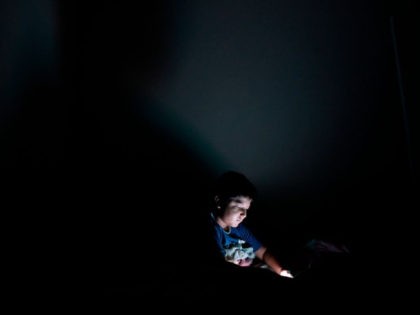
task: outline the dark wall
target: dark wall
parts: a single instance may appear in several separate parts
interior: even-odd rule
[[[343,240],[364,253],[387,232],[383,225],[405,223],[409,200],[418,178],[418,95],[415,82],[417,63],[415,52],[418,24],[412,2],[352,1],[212,1],[151,1],[146,3],[123,1],[44,1],[33,3],[22,1],[2,1],[0,13],[1,58],[0,63],[0,160],[6,208],[15,218],[21,240],[27,242],[30,234],[28,249],[41,256],[54,253],[56,264],[43,262],[49,267],[73,264],[75,270],[93,281],[85,281],[95,287],[98,282],[120,283],[137,282],[145,267],[171,264],[180,251],[179,243],[189,241],[190,230],[197,232],[196,218],[206,206],[208,186],[215,177],[228,168],[242,171],[256,184],[260,195],[249,221],[263,240],[272,246],[284,245],[288,237],[300,239],[313,234]],[[398,209],[397,221],[384,214],[383,208],[390,205]]]

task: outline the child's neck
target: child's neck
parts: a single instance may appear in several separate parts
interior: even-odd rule
[[[219,216],[218,218],[217,216],[216,221],[218,224],[218,225],[222,227],[222,229],[226,231],[226,232],[230,232],[231,228],[231,227],[224,222]]]

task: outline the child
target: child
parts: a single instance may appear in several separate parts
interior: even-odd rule
[[[256,190],[253,184],[242,174],[232,171],[228,171],[221,176],[217,181],[213,192],[214,204],[210,212],[213,238],[220,252],[226,261],[242,267],[252,267],[254,266],[265,267],[277,274],[284,277],[293,278],[289,270],[284,269],[269,249],[261,243],[243,223],[251,206],[253,200],[256,194]]]

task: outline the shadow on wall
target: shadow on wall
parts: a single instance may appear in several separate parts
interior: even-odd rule
[[[2,130],[7,155],[1,158],[7,173],[3,178],[8,187],[8,201],[11,207],[29,209],[28,222],[22,235],[32,235],[28,240],[38,258],[33,263],[59,275],[87,291],[110,286],[125,286],[152,278],[164,262],[175,258],[181,246],[188,238],[187,227],[194,227],[194,216],[203,208],[202,201],[211,176],[208,165],[197,157],[185,143],[180,144],[174,135],[168,134],[157,127],[153,121],[141,115],[143,109],[157,104],[148,97],[148,89],[153,82],[165,76],[165,61],[171,59],[172,18],[171,3],[167,1],[157,1],[144,3],[91,1],[84,3],[61,1],[58,7],[59,51],[58,78],[45,82],[35,75],[27,79],[20,89],[14,116]]]
[[[77,244],[82,244],[82,257],[88,257],[88,267],[80,266],[88,276],[93,270],[93,282],[104,281],[103,286],[129,286],[135,283],[150,282],[169,260],[179,259],[177,254],[187,240],[187,227],[194,226],[194,217],[203,199],[211,175],[208,166],[194,154],[187,144],[178,142],[176,135],[169,134],[157,126],[156,122],[141,114],[148,108],[158,106],[149,96],[148,90],[157,80],[164,79],[166,68],[171,58],[173,30],[173,19],[170,1],[161,1],[142,3],[103,3],[99,1],[87,8],[62,2],[61,15],[63,40],[62,45],[65,88],[72,97],[68,105],[71,116],[72,133],[71,141],[74,174],[70,174],[71,182],[75,183],[76,198],[84,207],[77,207],[75,219],[82,232]]]

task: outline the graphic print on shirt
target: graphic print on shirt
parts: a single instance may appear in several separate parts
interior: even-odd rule
[[[224,246],[225,252],[225,260],[229,262],[237,263],[241,260],[252,259],[256,258],[254,253],[253,248],[248,246],[245,241],[239,239],[236,243],[234,242]]]

